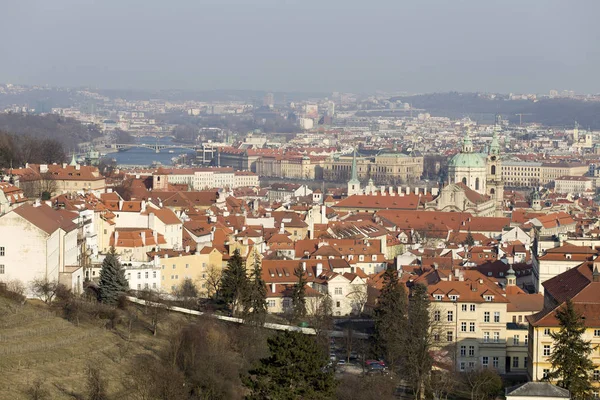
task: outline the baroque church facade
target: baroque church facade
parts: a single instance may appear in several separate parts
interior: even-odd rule
[[[450,161],[448,165],[449,182],[440,192],[439,196],[432,201],[426,204],[425,208],[429,210],[467,212],[477,216],[503,216],[504,186],[502,176],[500,144],[495,130],[487,154],[474,153],[472,141],[468,133],[464,137],[460,153],[456,154]]]

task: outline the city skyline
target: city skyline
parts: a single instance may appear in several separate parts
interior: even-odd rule
[[[0,34],[15,39],[4,41],[0,46],[5,61],[0,67],[2,81],[28,85],[77,86],[147,90],[156,89],[302,91],[328,92],[337,91],[362,92],[386,91],[429,92],[459,91],[547,93],[550,89],[592,93],[600,91],[600,84],[594,82],[594,66],[600,64],[600,53],[592,50],[600,31],[591,19],[600,6],[593,2],[579,3],[579,8],[558,1],[504,2],[500,6],[471,1],[447,3],[438,1],[410,4],[382,1],[371,3],[329,1],[325,5],[314,1],[281,3],[269,0],[246,2],[222,1],[195,2],[179,1],[174,5],[156,1],[121,4],[111,0],[99,4],[91,1],[58,0],[52,3],[33,1],[5,6],[6,23],[0,28]]]

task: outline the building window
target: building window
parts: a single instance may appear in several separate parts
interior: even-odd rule
[[[473,370],[475,367],[475,363],[474,361],[470,361],[468,364],[469,370]]]
[[[490,322],[490,312],[486,311],[485,313],[484,311],[484,323],[486,323]]]
[[[465,362],[460,362],[460,371],[465,371]]]
[[[499,357],[493,357],[492,361],[492,365],[494,369],[498,369],[499,365]]]
[[[524,368],[527,368],[528,364],[528,359],[529,358],[525,357],[524,358],[523,364]]]
[[[475,332],[475,322],[470,322],[469,325],[469,331],[471,332]]]
[[[550,328],[545,328],[544,331],[544,336],[550,336],[550,332],[551,332]]]
[[[453,311],[448,311],[447,314],[447,321],[449,322],[453,322]]]
[[[438,333],[434,333],[434,340],[435,342],[439,342],[440,340],[440,335]]]
[[[463,312],[466,312],[467,310],[467,306],[466,304],[462,304],[461,308]]]
[[[595,331],[594,329],[594,336],[596,337],[600,337],[600,329],[596,329]]]
[[[466,355],[466,346],[461,346],[460,349],[460,353],[461,357],[465,357]]]
[[[515,345],[519,345],[520,338],[519,335],[514,335],[513,338],[513,344]]]
[[[152,285],[152,288],[155,289],[156,289],[156,285],[155,281]]]
[[[336,287],[334,290],[334,294],[337,295],[342,295],[342,288],[340,287]]]
[[[138,272],[137,275],[137,279],[141,279],[141,272]]]
[[[452,342],[453,340],[453,331],[447,331],[447,340],[448,342]]]
[[[189,264],[186,263],[185,267],[186,269],[189,268]]]
[[[439,310],[435,310],[437,311],[434,311],[434,321],[435,321],[439,322],[441,318],[441,314]]]
[[[175,269],[176,267],[176,265],[174,264],[172,264],[172,269]]]
[[[5,247],[3,246],[1,247],[0,248],[0,256],[5,256]]]
[[[600,370],[594,370],[593,373],[593,380],[595,381],[599,381],[600,379]]]
[[[513,357],[512,362],[512,367],[515,368],[519,368],[519,358],[517,357]]]
[[[274,300],[268,300],[268,307],[271,308],[275,307],[276,305],[276,301]]]
[[[145,279],[148,279],[149,276],[149,272],[147,270],[145,273]]]
[[[336,307],[339,308],[341,307],[341,302],[339,301],[336,302]]]
[[[153,278],[156,278],[156,271],[153,271]]]
[[[471,345],[470,347],[469,345],[469,357],[474,357],[475,355],[475,347]]]
[[[494,321],[495,323],[499,323],[500,321],[500,312],[494,312]]]
[[[470,310],[471,312],[475,312],[476,310],[476,306],[475,304],[471,304],[470,306]]]
[[[500,337],[499,332],[494,332],[493,334],[493,338],[494,342],[499,342]]]
[[[436,294],[435,293],[434,298],[437,301],[441,301],[443,296],[444,295]]]
[[[487,356],[483,356],[482,359],[482,364],[483,368],[487,368],[489,364],[489,357]]]
[[[489,342],[489,338],[490,338],[489,332],[485,331],[487,332],[484,332],[483,337],[483,341],[485,342]]]
[[[5,274],[5,265],[1,264],[0,265],[0,274]]]
[[[543,369],[543,379],[547,379],[550,372],[550,370],[548,369]]]
[[[465,322],[461,322],[461,332],[467,332],[467,323]]]
[[[148,283],[145,283],[144,286],[145,289],[148,289],[149,285],[148,287]]]
[[[524,340],[524,344],[527,345],[528,343],[528,335],[525,335]]]
[[[546,356],[550,356],[551,352],[551,346],[549,345],[543,345],[543,355]]]

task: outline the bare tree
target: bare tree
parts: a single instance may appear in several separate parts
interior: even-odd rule
[[[146,297],[146,308],[148,309],[151,320],[151,329],[154,336],[158,335],[157,334],[159,324],[162,320],[166,313],[169,308],[169,306],[163,303],[164,299],[161,293],[150,293],[150,295]]]
[[[499,375],[494,371],[490,369],[478,369],[470,371],[463,374],[465,382],[470,392],[471,400],[481,400],[494,399],[498,393],[502,388],[502,381]]]
[[[209,264],[204,280],[205,289],[205,293],[207,297],[211,297],[218,298],[220,293],[221,288],[222,276],[223,270],[213,264]]]
[[[55,296],[59,285],[56,281],[50,281],[46,278],[41,279],[35,279],[30,283],[30,288],[33,294],[41,299],[46,303],[51,303]]]
[[[107,384],[106,380],[102,377],[101,373],[98,367],[90,363],[86,370],[86,398],[89,400],[104,400],[108,399],[106,391]]]
[[[366,284],[364,285],[352,285],[353,287],[352,291],[348,295],[351,301],[351,305],[354,312],[359,315],[363,313],[366,304],[368,300],[368,294]]]

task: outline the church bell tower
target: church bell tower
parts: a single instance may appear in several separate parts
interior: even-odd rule
[[[504,186],[502,174],[501,164],[500,147],[497,132],[494,130],[492,141],[489,148],[486,162],[487,170],[486,182],[487,194],[495,201],[496,209],[496,216],[499,217],[504,216],[503,211],[503,202]]]

